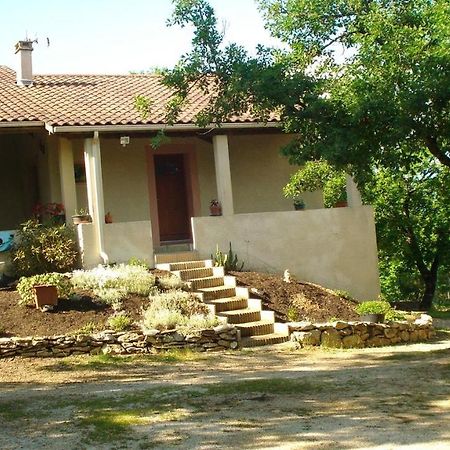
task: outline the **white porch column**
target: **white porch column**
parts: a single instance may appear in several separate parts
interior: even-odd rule
[[[74,163],[72,147],[72,141],[62,138],[59,141],[59,164],[62,202],[65,208],[66,222],[68,224],[72,224],[72,217],[75,213],[77,206],[77,200],[75,179],[74,172]]]
[[[225,216],[229,216],[234,214],[234,210],[232,190],[231,174],[229,156],[228,139],[227,135],[215,135],[213,138],[213,143],[215,163],[216,180],[217,186],[218,199],[222,206],[222,214]]]
[[[354,180],[353,181],[353,177],[347,174],[346,177],[346,187],[347,199],[347,203],[349,207],[358,207],[362,206],[362,202],[360,193]]]
[[[86,175],[87,191],[89,212],[92,218],[96,239],[96,244],[98,248],[98,253],[105,264],[108,263],[108,257],[105,252],[104,239],[104,228],[105,220],[104,199],[101,160],[100,143],[97,131],[92,139],[85,139],[84,146],[84,152]]]

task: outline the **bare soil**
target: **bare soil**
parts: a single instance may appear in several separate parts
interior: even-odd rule
[[[284,282],[281,276],[277,275],[253,272],[233,272],[230,274],[236,276],[239,285],[249,287],[252,296],[262,299],[265,308],[274,310],[278,320],[300,320],[325,321],[334,318],[346,320],[356,319],[357,315],[354,311],[354,302],[347,300],[336,295],[332,291],[310,283],[295,281],[288,283]],[[114,312],[112,308],[107,305],[96,302],[85,291],[80,300],[67,300],[61,299],[54,311],[44,313],[32,306],[18,306],[19,294],[13,289],[0,289],[0,336],[43,336],[53,334],[63,334],[76,332],[88,324],[94,325],[99,331],[107,326],[107,320]],[[141,318],[141,310],[147,306],[149,299],[136,296],[131,296],[123,301],[123,309],[137,323]],[[153,271],[156,276],[168,275],[165,271]]]
[[[332,291],[316,284],[295,280],[289,283],[284,282],[281,275],[253,272],[232,272],[229,274],[236,277],[238,285],[249,287],[252,296],[261,299],[265,307],[274,311],[278,320],[309,320],[315,322],[321,322],[337,318],[344,320],[355,320],[359,317],[355,310],[355,301],[343,298]]]

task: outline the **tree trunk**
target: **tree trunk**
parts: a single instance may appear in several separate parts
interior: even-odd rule
[[[427,275],[422,277],[425,284],[425,288],[420,304],[420,309],[428,310],[432,305],[433,298],[435,293],[437,282],[438,264],[432,266],[432,268]]]

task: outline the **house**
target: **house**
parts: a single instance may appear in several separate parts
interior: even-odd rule
[[[194,123],[195,114],[203,108],[207,100],[199,91],[195,93],[176,123],[170,126],[164,123],[165,105],[171,92],[160,83],[157,75],[35,75],[32,71],[32,42],[21,41],[15,46],[19,61],[17,71],[0,65],[0,230],[11,230],[30,217],[35,203],[59,202],[65,206],[67,224],[72,222],[72,214],[79,208],[89,209],[93,223],[76,225],[84,266],[123,261],[136,257],[152,261],[155,253],[187,247],[196,248],[202,256],[209,256],[218,245],[226,251],[230,241],[247,269],[282,273],[286,269],[299,278],[349,292],[357,298],[375,298],[379,292],[376,239],[372,207],[362,204],[356,187],[350,177],[347,184],[348,207],[324,209],[320,191],[306,195],[306,211],[295,211],[291,200],[283,198],[282,189],[295,169],[279,153],[280,147],[291,139],[280,131],[276,121],[262,124],[249,117],[236,117],[218,127],[199,129]],[[151,113],[144,119],[134,106],[136,95],[144,95],[152,101]],[[155,150],[150,144],[150,140],[162,128],[170,139]],[[223,216],[209,216],[211,199],[219,199]],[[107,212],[113,223],[104,223]]]

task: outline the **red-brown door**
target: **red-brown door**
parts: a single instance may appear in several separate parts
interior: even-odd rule
[[[166,154],[164,155],[154,155],[155,173],[157,200],[160,237],[160,241],[169,241],[190,239],[189,213],[185,171],[184,154]]]

